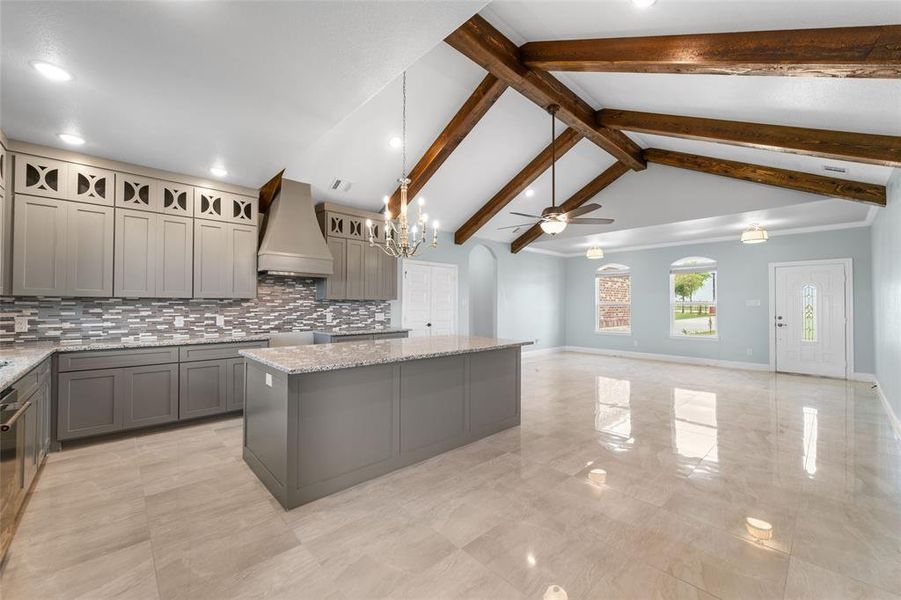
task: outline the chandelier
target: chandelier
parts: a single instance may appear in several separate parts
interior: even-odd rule
[[[366,220],[370,247],[378,247],[388,255],[397,258],[409,258],[415,256],[429,237],[429,227],[428,216],[424,211],[424,198],[418,198],[416,219],[411,224],[408,215],[408,186],[411,181],[406,174],[406,71],[403,76],[402,161],[402,173],[400,179],[400,207],[398,216],[393,219],[390,209],[390,197],[384,196],[384,243],[376,240],[375,225],[370,218]],[[435,220],[432,224],[431,248],[437,247],[439,222]]]

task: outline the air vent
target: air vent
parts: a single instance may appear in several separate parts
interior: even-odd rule
[[[330,189],[342,192],[346,192],[350,190],[353,185],[351,181],[338,178],[335,178],[330,185]]]
[[[828,165],[823,166],[824,171],[834,173],[840,173],[842,174],[847,172],[847,169],[843,167]]]

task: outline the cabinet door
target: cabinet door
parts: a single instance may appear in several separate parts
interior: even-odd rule
[[[115,174],[116,184],[115,203],[116,207],[157,212],[161,210],[162,203],[159,194],[158,180],[122,173]]]
[[[328,277],[326,283],[326,299],[340,300],[346,298],[346,255],[347,243],[345,239],[339,238],[327,237],[327,245],[333,257],[333,274]]]
[[[382,250],[376,246],[370,247],[369,244],[364,242],[364,267],[363,271],[364,285],[364,298],[368,300],[380,299],[383,293],[382,288],[382,262],[381,258],[384,254]]]
[[[229,296],[229,282],[227,276],[229,271],[228,258],[228,225],[218,222],[195,219],[194,224],[194,251],[193,272],[194,282],[193,289],[195,298],[223,298]]]
[[[237,298],[256,298],[257,286],[257,228],[251,226],[232,224],[228,224],[228,243],[226,256],[228,260],[228,297]]]
[[[245,378],[245,362],[244,358],[227,359],[226,405],[227,410],[243,410],[244,406],[245,390],[244,384]]]
[[[204,188],[196,188],[194,198],[194,217],[218,221],[226,221],[230,220],[229,213],[232,209],[232,199],[231,195],[226,193]]]
[[[228,217],[234,222],[254,226],[257,224],[257,198],[243,196],[231,195],[228,198],[231,208]]]
[[[103,205],[112,206],[114,202],[114,172],[78,164],[70,164],[68,171],[69,175],[68,192],[67,198],[71,200]]]
[[[380,299],[387,300],[393,300],[397,299],[397,259],[391,256],[382,253],[381,260],[381,276],[382,286]]]
[[[24,427],[24,456],[23,487],[27,492],[30,488],[37,471],[38,461],[38,433],[39,397],[36,392],[28,399],[31,403],[22,417],[20,421]]]
[[[11,211],[8,205],[9,198],[5,189],[0,189],[0,296],[8,295],[12,292],[8,285],[11,266],[7,263],[11,254],[8,247],[11,241],[10,235],[11,231],[9,226]]]
[[[20,193],[52,198],[65,199],[67,195],[68,172],[69,164],[61,161],[20,154],[15,154],[15,193]]]
[[[179,418],[183,419],[218,414],[226,411],[227,397],[227,369],[228,359],[223,360],[203,361],[191,363],[181,363],[179,367]]]
[[[78,297],[89,296],[109,297],[113,295],[114,208],[70,202],[67,207],[68,216],[67,229],[67,243],[68,251],[67,262],[66,295]]]
[[[181,217],[167,214],[157,215],[156,265],[156,296],[164,298],[191,298],[193,289],[193,245],[194,225],[191,217]]]
[[[39,456],[41,461],[49,453],[50,449],[52,433],[51,428],[52,400],[52,388],[51,381],[48,377],[41,385],[36,394],[40,394],[41,408],[39,417],[40,421],[39,428]]]
[[[122,371],[124,396],[122,400],[123,416],[123,427],[127,429],[171,422],[178,420],[179,396],[179,364],[165,364],[129,368]]]
[[[0,142],[0,187],[5,190],[9,189],[7,172],[9,163],[9,155],[6,148]]]
[[[346,299],[357,300],[363,299],[364,285],[364,254],[367,246],[360,240],[347,239],[346,242],[346,270],[345,274],[346,280]]]
[[[60,296],[66,294],[67,258],[67,203],[59,200],[35,197],[17,194],[15,198],[15,217],[13,225],[13,291],[14,295],[37,296]]]
[[[158,189],[160,190],[162,206],[162,212],[176,215],[187,216],[193,215],[194,209],[194,187],[181,184],[162,181],[158,185]]]
[[[57,434],[59,441],[118,431],[122,428],[122,417],[121,402],[123,395],[121,369],[103,369],[58,374]]]
[[[159,216],[149,212],[123,209],[115,209],[115,296],[120,297],[142,297],[147,298],[156,296],[156,263],[158,259],[157,241],[158,237]]]

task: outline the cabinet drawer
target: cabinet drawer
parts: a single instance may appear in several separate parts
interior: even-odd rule
[[[408,332],[389,332],[391,333],[378,334],[374,334],[373,337],[374,340],[397,339],[403,339],[408,337]]]
[[[50,375],[50,360],[46,359],[42,363],[35,367],[15,382],[13,386],[16,390],[18,394],[19,401],[26,400],[38,387],[43,380]]]
[[[262,348],[268,346],[268,342],[264,340],[253,342],[229,343],[186,346],[181,347],[179,350],[181,362],[191,362],[205,360],[216,360],[234,358],[239,358],[239,350],[253,348]]]
[[[115,368],[178,362],[178,347],[173,346],[122,350],[88,351],[65,353],[59,354],[58,365],[59,372],[63,372],[96,369]]]

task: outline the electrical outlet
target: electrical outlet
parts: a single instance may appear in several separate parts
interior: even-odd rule
[[[331,324],[333,321],[333,317],[331,313],[332,312],[327,312],[326,315],[326,322],[327,324]]]
[[[177,327],[182,327],[185,325],[185,321],[183,316],[176,316],[174,319],[174,325]]]
[[[19,333],[29,332],[29,326],[28,317],[15,317],[14,328],[14,332]]]
[[[270,373],[266,373],[265,376],[265,385],[269,387],[272,387],[273,383],[272,375]]]
[[[216,325],[220,327],[226,326],[225,325],[225,317],[222,315],[217,315],[216,318]]]
[[[375,321],[384,321],[385,319],[385,313],[383,312],[376,312],[375,315]]]

